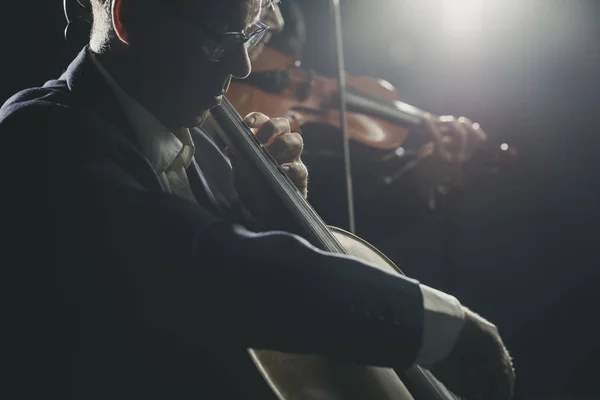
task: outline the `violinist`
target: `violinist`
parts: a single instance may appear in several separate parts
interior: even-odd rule
[[[233,172],[225,157],[200,128],[209,110],[220,103],[232,77],[243,78],[251,72],[248,51],[265,34],[265,25],[258,20],[262,8],[271,4],[262,0],[91,0],[94,23],[89,43],[59,78],[15,94],[0,108],[0,132],[5,150],[2,160],[4,175],[3,217],[5,268],[11,274],[9,294],[17,311],[4,316],[4,330],[15,353],[7,381],[14,382],[23,398],[33,398],[34,391],[62,398],[146,398],[150,399],[275,398],[248,358],[247,348],[316,354],[354,363],[405,368],[416,362],[428,366],[451,390],[468,398],[511,399],[514,377],[511,361],[495,326],[461,305],[457,299],[407,278],[394,277],[354,258],[321,252],[293,233],[261,231],[240,198],[254,187],[232,185],[236,164],[233,157]],[[281,165],[286,167],[301,190],[306,183],[305,169],[300,161],[301,137],[291,131],[285,120],[254,114],[246,119]]]
[[[463,164],[470,160],[475,150],[487,140],[487,135],[481,127],[464,117],[456,118],[452,116],[433,117],[425,118],[420,131],[429,142],[421,146],[418,153],[431,155],[413,166],[397,186],[401,191],[397,209],[405,208],[403,214],[422,215],[418,210],[436,208],[436,189],[441,185],[453,189],[463,187],[464,181]],[[251,60],[259,60],[265,44],[285,55],[301,61],[306,38],[306,25],[302,9],[292,0],[286,1],[273,8],[264,10],[262,18],[270,25],[273,35],[265,37],[263,44],[250,51]],[[325,136],[331,133],[329,127],[321,124],[312,124],[301,127],[303,136]],[[310,170],[319,173],[334,175],[329,164],[322,162],[322,158],[315,156],[308,156]],[[242,97],[245,91],[256,90],[242,79],[229,97],[235,104],[238,97]],[[313,190],[312,201],[320,206],[331,203],[331,194]],[[346,214],[342,213],[338,216],[329,216],[335,225],[341,225],[345,220]],[[326,207],[327,212],[333,212],[335,207]],[[324,184],[324,188],[332,186]],[[263,64],[269,64],[267,59]],[[372,213],[368,214],[372,219]]]

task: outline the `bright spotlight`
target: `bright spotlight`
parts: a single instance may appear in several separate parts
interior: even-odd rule
[[[441,6],[442,18],[442,23],[447,33],[455,35],[461,35],[478,32],[482,27],[482,12],[483,0],[442,0]]]

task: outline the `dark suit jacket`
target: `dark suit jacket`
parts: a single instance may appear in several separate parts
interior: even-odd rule
[[[390,276],[354,259],[322,253],[294,235],[281,232],[255,233],[247,229],[245,218],[230,182],[230,171],[222,154],[212,160],[200,159],[187,170],[200,207],[165,192],[150,165],[137,148],[132,131],[104,81],[83,50],[59,79],[14,95],[0,110],[3,186],[2,228],[5,232],[3,270],[12,312],[4,315],[5,332],[10,334],[12,382],[19,382],[21,394],[33,389],[57,398],[261,398],[256,394],[267,388],[250,363],[245,348],[265,348],[291,352],[316,353],[348,361],[401,368],[412,364],[420,347],[422,332],[422,296],[416,281]],[[215,205],[206,194],[209,189],[219,199]]]

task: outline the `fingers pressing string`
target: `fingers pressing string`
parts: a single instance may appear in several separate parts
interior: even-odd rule
[[[256,134],[257,137],[261,143],[266,144],[272,141],[277,137],[283,134],[290,132],[291,128],[288,120],[284,118],[275,118],[271,119],[264,114],[255,112],[248,115],[244,120],[244,121],[250,128],[257,129]]]

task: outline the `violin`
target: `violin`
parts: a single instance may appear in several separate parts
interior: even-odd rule
[[[253,73],[246,79],[233,81],[228,92],[228,97],[235,108],[243,115],[256,111],[272,116],[282,116],[290,120],[291,128],[305,136],[305,154],[340,152],[340,98],[338,80],[319,75],[302,68],[300,61],[265,45],[262,52],[253,63]],[[346,74],[346,99],[348,136],[353,147],[352,158],[362,161],[384,163],[408,155],[402,146],[412,129],[419,126],[426,112],[401,101],[398,91],[388,82],[374,78]],[[518,152],[510,145],[484,142],[473,155],[473,159],[482,162],[485,166],[494,168],[514,162]],[[317,125],[328,128],[318,132],[335,132],[339,134],[319,134],[306,138],[304,128]],[[420,161],[434,153],[430,148],[416,154],[415,160]],[[393,180],[393,174],[383,178]]]
[[[277,396],[282,400],[325,398],[351,400],[367,399],[382,400],[452,400],[456,398],[430,372],[416,365],[405,371],[396,371],[392,369],[344,364],[320,356],[291,354],[272,351],[250,349],[249,353],[256,366]],[[206,122],[235,153],[237,158],[258,178],[261,186],[277,218],[269,221],[258,221],[263,228],[284,230],[297,234],[324,251],[355,256],[386,272],[398,275],[403,273],[388,258],[368,243],[354,235],[338,228],[327,226],[244,122],[227,98],[223,98],[222,104],[212,109],[211,114]],[[318,395],[309,395],[314,390]]]

